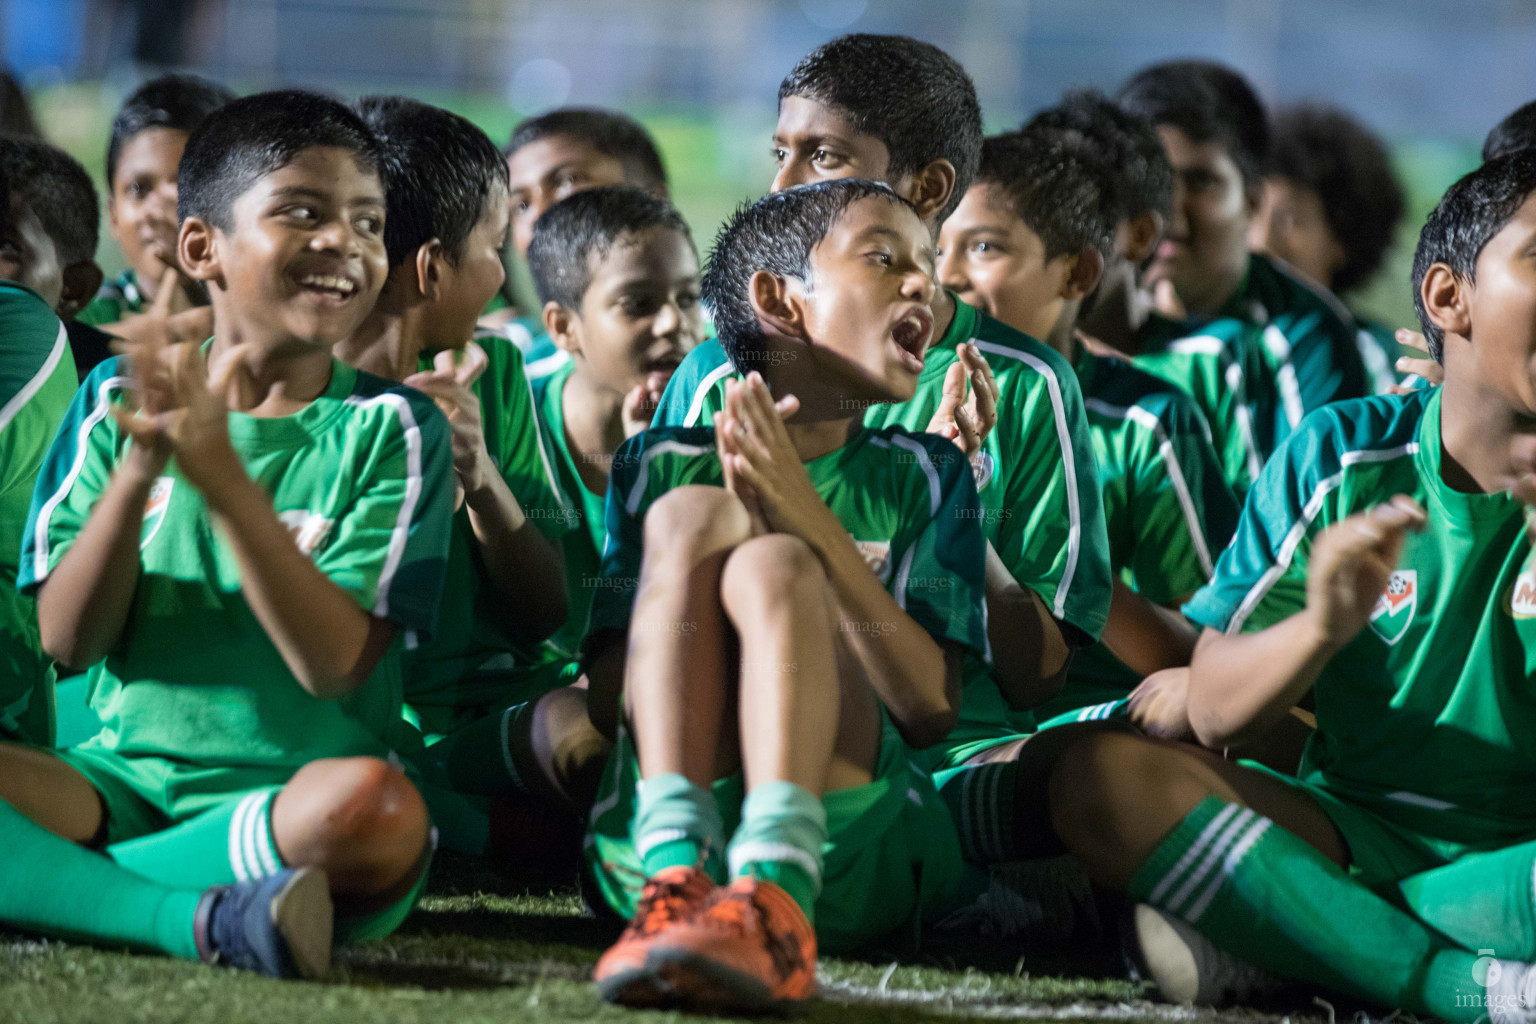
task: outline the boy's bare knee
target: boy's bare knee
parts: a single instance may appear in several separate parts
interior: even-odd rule
[[[1158,774],[1148,760],[1155,760],[1157,748],[1134,736],[1121,733],[1096,733],[1085,737],[1061,754],[1050,776],[1048,792],[1052,823],[1059,837],[1071,848],[1100,838],[1120,805],[1145,799]]]
[[[819,559],[807,544],[798,538],[784,534],[771,534],[749,540],[737,546],[726,561],[721,580],[722,601],[727,612],[736,622],[751,621],[778,607],[812,607],[824,601],[825,572]]]
[[[298,771],[273,806],[273,816],[280,849],[289,863],[319,865],[329,872],[334,889],[364,893],[389,888],[418,862],[428,839],[429,817],[421,796],[399,768],[379,758],[361,757],[315,761]]]
[[[698,555],[734,545],[750,536],[751,526],[745,507],[733,493],[720,487],[689,485],[670,490],[651,504],[644,517],[644,549],[647,560],[673,555],[690,560]]]

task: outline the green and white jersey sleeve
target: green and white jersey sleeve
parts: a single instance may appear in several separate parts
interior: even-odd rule
[[[1403,376],[1395,370],[1396,361],[1404,352],[1396,340],[1394,330],[1379,322],[1362,316],[1355,316],[1355,322],[1357,347],[1373,394],[1390,394],[1390,388],[1401,383]]]
[[[968,652],[967,674],[985,675],[987,652],[984,597],[985,547],[972,476],[957,448],[941,437],[891,428],[862,431],[842,448],[805,464],[813,485],[863,553],[869,566],[904,610],[935,638],[962,644]],[[643,519],[652,502],[671,489],[687,485],[724,486],[711,428],[656,428],[627,440],[615,457],[607,504],[607,547],[603,560],[603,579],[593,600],[591,637],[607,630],[627,630],[643,558]]]
[[[503,612],[495,594],[499,584],[488,577],[467,508],[460,507],[454,514],[439,627],[433,642],[405,654],[407,699],[414,705],[449,707],[484,707],[515,698],[519,669],[542,663],[547,657],[544,645],[525,638]],[[472,387],[479,400],[487,450],[502,477],[536,529],[557,545],[576,519],[555,476],[552,456],[538,423],[533,391],[519,350],[501,333],[480,331],[475,340],[486,351],[488,366]],[[423,369],[431,368],[430,357],[423,355]],[[494,671],[478,672],[494,660]]]
[[[1536,791],[1529,783],[1536,760],[1536,708],[1529,682],[1536,674],[1536,568],[1520,502],[1506,494],[1463,494],[1446,486],[1441,475],[1441,392],[1436,390],[1341,403],[1309,416],[1277,452],[1248,497],[1235,538],[1218,562],[1215,578],[1184,609],[1197,623],[1232,634],[1263,630],[1305,607],[1308,558],[1319,532],[1400,492],[1418,499],[1429,513],[1426,530],[1408,535],[1397,567],[1362,632],[1328,663],[1313,689],[1318,727],[1306,749],[1300,775],[1424,836],[1501,845],[1529,838],[1536,826]]]
[[[1303,416],[1332,402],[1368,396],[1370,390],[1352,316],[1333,294],[1301,279],[1294,270],[1265,256],[1256,253],[1250,257],[1250,269],[1244,297],[1251,307],[1250,320],[1260,328],[1260,346],[1275,375],[1283,418],[1276,431],[1277,443],[1298,426]]]
[[[129,315],[142,312],[147,304],[138,287],[134,272],[130,269],[125,271],[117,278],[104,282],[95,297],[81,311],[75,318],[84,323],[95,326],[114,323]]]
[[[18,591],[18,559],[37,475],[75,391],[76,372],[64,326],[42,298],[21,284],[0,280],[0,738],[26,740],[48,746],[52,741],[52,661],[42,652],[34,600]]]
[[[724,409],[725,380],[740,377],[717,338],[711,338],[702,342],[688,353],[668,382],[652,422],[652,427],[709,427],[713,425],[713,413]]]
[[[318,757],[385,753],[399,726],[401,696],[398,657],[388,654],[364,686],[343,701],[318,700],[302,689],[242,596],[239,564],[216,530],[202,496],[178,471],[173,459],[151,490],[142,522],[139,574],[125,628],[104,661],[92,669],[91,701],[105,728],[90,744],[128,755],[150,755],[210,766],[257,765],[295,768]],[[270,495],[278,517],[316,567],[368,612],[399,625],[405,647],[429,641],[437,623],[450,526],[453,489],[447,422],[430,400],[416,391],[334,362],[327,390],[293,417],[265,418],[229,413],[230,441],[254,482]],[[96,369],[77,392],[37,480],[22,553],[21,587],[34,592],[71,548],[129,445],[110,413],[130,384],[113,358]]]

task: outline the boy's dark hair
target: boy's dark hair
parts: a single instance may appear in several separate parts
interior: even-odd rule
[[[108,195],[114,191],[115,173],[122,148],[137,135],[152,128],[178,129],[189,134],[212,112],[235,98],[235,94],[225,86],[193,76],[167,75],[142,84],[123,102],[114,119],[106,159]]]
[[[860,179],[839,179],[791,187],[740,206],[720,230],[702,276],[702,296],[713,317],[720,343],[737,370],[744,374],[764,367],[766,350],[765,339],[750,301],[749,282],[757,271],[767,271],[812,285],[812,253],[854,202],[870,197],[911,208],[911,204],[884,184]]]
[[[1022,132],[986,138],[975,182],[985,182],[1001,190],[1016,216],[1043,242],[1047,261],[1063,254],[1076,254],[1086,247],[1096,247],[1106,262],[1113,256],[1117,217],[1105,199],[1106,188],[1100,163],[1075,134],[1045,127],[1034,127]]]
[[[54,243],[61,266],[94,261],[99,232],[99,206],[93,183],[84,168],[63,150],[37,139],[0,135],[0,177],[9,183],[11,196],[24,202],[35,214],[43,230]]]
[[[778,103],[793,96],[806,98],[845,115],[855,130],[882,141],[889,155],[889,178],[920,172],[935,160],[946,159],[955,167],[956,179],[953,194],[938,216],[940,223],[954,211],[972,180],[980,157],[983,134],[981,112],[973,80],[956,60],[934,45],[900,35],[848,34],[824,44],[803,57],[780,83]]]
[[[1022,128],[1026,132],[1036,128],[1047,128],[1070,133],[1099,161],[1105,173],[1106,199],[1117,222],[1134,218],[1150,210],[1160,214],[1166,224],[1172,217],[1173,173],[1152,122],[1114,103],[1100,91],[1085,89],[1068,92],[1056,106],[1038,112]]]
[[[1248,82],[1235,71],[1210,61],[1181,60],[1156,64],[1137,73],[1121,87],[1117,98],[1124,108],[1157,124],[1177,128],[1196,143],[1215,141],[1222,144],[1237,165],[1246,185],[1259,183],[1270,140],[1265,108]]]
[[[361,118],[340,101],[317,93],[299,90],[283,90],[255,94],[231,101],[208,116],[189,136],[179,169],[178,192],[178,220],[197,217],[224,231],[232,231],[231,206],[263,177],[287,165],[303,150],[318,147],[337,147],[349,151],[361,168],[378,173],[381,160],[377,141]]]
[[[623,242],[656,228],[679,232],[692,246],[692,237],[686,222],[670,202],[633,186],[623,185],[585,189],[553,205],[536,220],[527,259],[541,304],[553,301],[571,309],[579,309],[592,278],[594,264]]]
[[[1298,105],[1283,112],[1275,119],[1273,143],[1265,174],[1283,178],[1314,192],[1320,200],[1329,229],[1342,245],[1346,260],[1327,286],[1341,295],[1364,283],[1379,269],[1404,211],[1404,197],[1385,145],[1365,127],[1340,110],[1314,105]]]
[[[524,146],[551,136],[566,136],[580,141],[606,156],[619,160],[623,166],[626,183],[663,197],[668,194],[668,179],[660,153],[650,135],[639,122],[623,113],[604,109],[571,107],[558,109],[523,121],[513,131],[505,153],[508,158]]]
[[[1487,162],[1521,149],[1529,148],[1536,144],[1536,100],[1521,106],[1501,120],[1487,135],[1482,150],[1482,159]]]
[[[1411,276],[1415,309],[1432,356],[1439,362],[1443,359],[1443,332],[1430,321],[1421,294],[1423,280],[1434,263],[1445,263],[1459,280],[1475,284],[1477,260],[1487,243],[1502,230],[1536,188],[1536,149],[1524,149],[1496,159],[1463,176],[1450,187],[1429,216],[1421,232],[1413,261]]]
[[[487,203],[497,196],[504,205],[508,186],[508,169],[504,158],[489,137],[467,119],[441,108],[399,96],[369,96],[358,101],[354,106],[378,141],[387,202],[385,241],[390,268],[397,267],[433,238],[439,240],[448,259],[456,263],[463,254],[466,240],[487,211]]]

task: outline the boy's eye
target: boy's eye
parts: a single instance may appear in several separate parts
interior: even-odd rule
[[[782,147],[774,146],[771,151],[776,163],[781,166],[787,158],[787,150]]]
[[[676,300],[680,309],[691,309],[697,306],[700,301],[700,295],[693,293],[681,293]]]
[[[812,162],[825,166],[830,166],[835,165],[841,162],[840,157],[833,152],[824,148],[819,148],[814,153],[812,157]]]
[[[871,259],[885,266],[889,266],[893,263],[890,253],[882,251],[876,251],[868,254]]]
[[[308,221],[316,218],[316,212],[313,207],[299,205],[289,207],[283,212],[292,219]]]
[[[993,252],[997,248],[995,243],[983,240],[978,240],[971,243],[970,247],[970,251],[975,254],[980,254]]]
[[[382,224],[381,219],[376,216],[369,215],[359,218],[357,223],[358,229],[366,234],[373,235],[377,235],[382,230]]]

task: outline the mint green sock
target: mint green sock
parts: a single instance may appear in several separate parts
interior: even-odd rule
[[[429,780],[459,793],[491,796],[524,793],[528,791],[522,774],[526,766],[520,768],[520,759],[530,756],[530,752],[515,750],[510,740],[521,718],[532,711],[535,702],[531,701],[509,707],[458,730],[429,747],[418,757]]]
[[[1187,920],[1218,947],[1267,970],[1348,992],[1384,1005],[1454,1021],[1474,1022],[1481,1012],[1483,989],[1473,974],[1474,954],[1456,947],[1414,918],[1358,883],[1307,843],[1251,810],[1210,796],[1189,813],[1134,875],[1128,890],[1132,897]]]
[[[755,786],[743,802],[741,823],[731,841],[729,852],[731,877],[747,875],[774,882],[786,891],[812,921],[814,904],[822,883],[823,849],[827,839],[826,811],[820,797],[793,783],[774,781]]]
[[[237,796],[183,823],[136,839],[112,845],[105,852],[117,864],[143,876],[165,884],[201,890],[211,886],[268,877],[284,869],[270,825],[270,808],[279,788],[271,787]]]
[[[1536,960],[1536,843],[1526,843],[1499,850],[1468,854],[1450,864],[1409,877],[1400,883],[1399,889],[1413,913],[1446,936],[1470,950],[1493,949],[1497,957],[1522,961]]]
[[[712,793],[679,774],[668,773],[639,781],[633,830],[634,843],[647,878],[669,867],[702,865],[718,883],[723,878],[724,827]]]
[[[38,826],[8,804],[0,800],[0,849],[4,849],[4,866],[0,873],[0,922],[13,928],[57,938],[109,946],[124,945],[193,960],[198,958],[194,936],[194,919],[201,892],[193,888],[174,888],[146,879]]]

